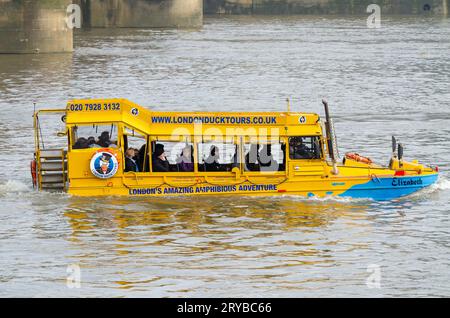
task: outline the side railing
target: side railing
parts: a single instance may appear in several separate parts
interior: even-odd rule
[[[40,110],[35,112],[33,117],[35,138],[35,145],[34,164],[32,164],[32,173],[34,180],[33,180],[38,190],[55,191],[59,192],[67,190],[68,177],[67,162],[67,151],[63,148],[46,147],[44,142],[40,118],[41,115],[65,115],[67,110],[57,109],[51,109],[49,110]],[[63,136],[67,135],[66,131],[62,132]]]
[[[45,150],[39,150],[36,155],[37,162],[38,182],[38,190],[59,191],[66,191],[67,175],[67,162],[66,151],[62,149],[47,149]]]

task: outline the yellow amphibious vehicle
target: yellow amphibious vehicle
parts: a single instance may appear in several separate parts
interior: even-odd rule
[[[388,167],[377,165],[369,159],[354,153],[346,155],[343,160],[339,160],[333,126],[328,109],[328,103],[324,101],[326,120],[322,121],[320,115],[287,111],[278,113],[172,112],[159,112],[144,108],[125,99],[104,100],[71,100],[65,109],[36,111],[34,115],[35,141],[36,148],[31,167],[34,186],[40,190],[65,191],[73,195],[84,196],[122,195],[131,196],[206,195],[274,195],[285,194],[312,197],[338,196],[387,200],[407,195],[433,184],[438,178],[438,169],[421,165],[417,161],[407,162],[403,160],[403,147],[393,139],[393,155]],[[64,128],[56,134],[64,140],[64,146],[56,148],[47,140],[44,144],[42,118],[59,113]]]

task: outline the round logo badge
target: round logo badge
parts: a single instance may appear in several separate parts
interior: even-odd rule
[[[131,113],[135,116],[137,116],[139,114],[139,110],[137,108],[133,108],[131,111]]]
[[[91,160],[90,164],[90,168],[93,175],[99,178],[103,179],[107,179],[113,177],[117,172],[119,166],[117,158],[114,154],[107,150],[101,150],[94,155]]]
[[[305,116],[301,116],[299,119],[299,123],[304,124],[306,121],[306,117]]]

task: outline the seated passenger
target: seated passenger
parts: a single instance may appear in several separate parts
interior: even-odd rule
[[[297,137],[295,138],[291,138],[290,143],[290,150],[291,158],[294,159],[311,159],[314,157],[311,150],[305,144],[304,145],[301,137]]]
[[[194,170],[193,146],[187,145],[183,148],[181,155],[177,158],[177,164],[181,172],[193,172]]]
[[[83,149],[88,148],[88,140],[86,138],[82,137],[79,137],[76,142],[73,144],[72,149]]]
[[[219,171],[221,170],[221,166],[219,162],[219,149],[217,146],[213,145],[210,149],[210,154],[206,160],[205,161],[205,165],[206,171]]]
[[[134,158],[135,156],[135,150],[132,148],[128,148],[125,155],[125,172],[139,172],[138,166]]]
[[[90,136],[87,140],[88,147],[91,148],[101,148],[96,142],[94,137],[92,136]]]
[[[152,168],[153,172],[169,172],[170,170],[169,162],[167,160],[164,150],[164,145],[160,144],[156,144],[155,146],[155,150],[152,156]]]
[[[105,132],[102,132],[98,139],[98,140],[97,144],[101,147],[105,148],[109,147],[111,143],[110,136],[108,131],[103,131]]]
[[[227,166],[226,171],[228,171],[232,170],[234,168],[240,168],[240,157],[238,155],[237,149],[232,158],[232,160],[231,169],[228,167]]]
[[[137,162],[139,158],[139,149],[135,148],[133,148],[134,152],[134,154],[135,154],[133,159]]]
[[[280,165],[279,167],[279,171],[285,171],[286,167],[286,144],[284,143],[281,144],[281,149],[283,157],[283,161]]]
[[[252,144],[251,143],[249,152],[246,154],[245,159],[245,170],[248,171],[258,171],[260,170],[259,163],[259,148],[260,148],[259,144]]]
[[[263,147],[259,153],[258,162],[259,160],[260,170],[263,171],[277,171],[279,170],[279,166],[277,161],[276,160],[275,161],[271,152],[271,145],[269,144],[264,146]]]

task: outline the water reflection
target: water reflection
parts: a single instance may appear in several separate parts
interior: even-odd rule
[[[368,225],[361,221],[367,220],[367,212],[371,202],[353,202],[301,200],[289,197],[275,198],[259,198],[243,197],[238,200],[224,197],[151,199],[146,202],[125,198],[110,198],[108,202],[93,201],[82,198],[70,198],[64,213],[72,232],[67,238],[74,249],[84,251],[71,260],[88,267],[99,266],[126,267],[133,275],[121,272],[119,280],[110,281],[111,287],[132,289],[154,284],[159,281],[184,275],[186,281],[198,279],[199,271],[208,270],[201,275],[214,276],[214,272],[257,270],[251,275],[253,280],[281,279],[287,275],[286,269],[307,266],[326,266],[335,262],[335,250],[341,242],[339,236],[329,238],[325,233],[327,228],[337,225],[350,229],[355,233],[367,230]],[[366,243],[357,243],[352,248],[365,248]],[[191,293],[196,289],[185,286],[185,291]],[[140,277],[135,283],[129,276]],[[171,274],[167,273],[163,268],[171,268]],[[143,279],[151,273],[152,279]]]
[[[337,218],[343,216],[353,218],[365,217],[366,210],[371,206],[371,201],[347,201],[330,199],[326,201],[300,199],[285,197],[246,197],[234,199],[218,197],[192,198],[152,198],[147,200],[115,197],[106,199],[109,202],[98,202],[105,200],[101,198],[95,202],[82,198],[71,197],[65,213],[72,225],[74,236],[87,227],[98,228],[130,229],[143,226],[155,231],[155,234],[167,234],[176,229],[188,230],[198,234],[207,233],[209,228],[221,224],[226,224],[231,230],[244,224],[252,226],[252,223],[265,224],[264,228],[257,229],[270,229],[275,227],[285,230],[292,228],[304,227],[309,228],[324,227]],[[102,207],[102,211],[97,210],[96,204]]]

